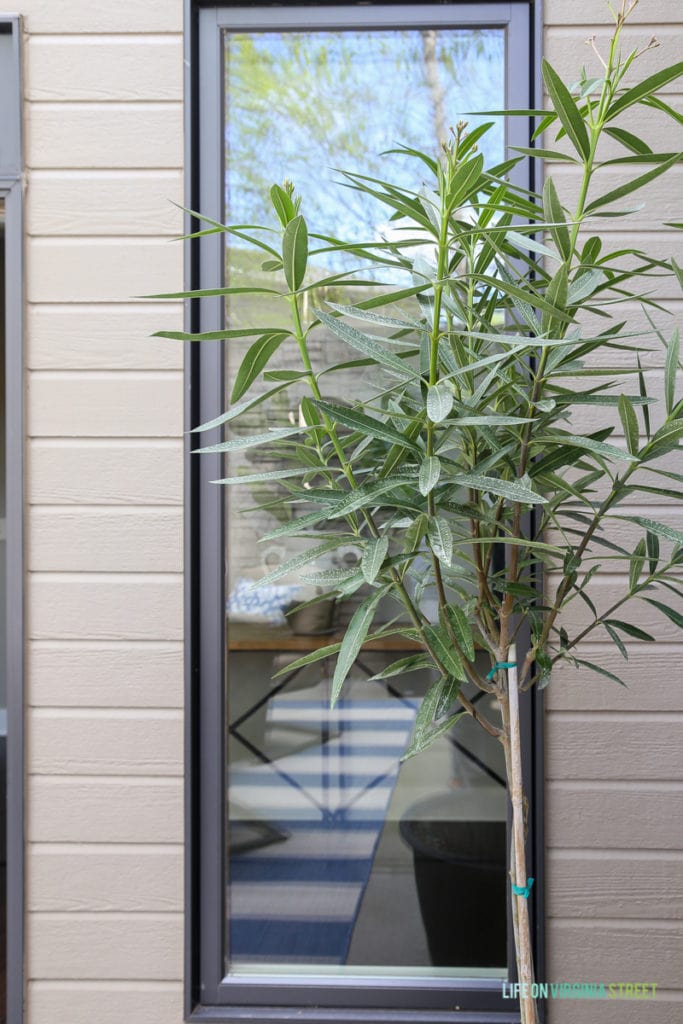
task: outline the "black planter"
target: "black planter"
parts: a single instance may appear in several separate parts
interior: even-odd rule
[[[505,967],[507,963],[506,821],[430,819],[410,816],[417,808],[411,808],[400,823],[400,834],[413,851],[415,876],[421,912],[433,965],[440,967]]]

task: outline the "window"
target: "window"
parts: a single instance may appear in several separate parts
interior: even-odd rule
[[[317,607],[323,616],[288,628],[280,614],[287,594],[263,593],[260,607],[244,601],[244,587],[290,554],[278,544],[256,548],[263,524],[238,512],[263,499],[245,487],[227,495],[209,482],[240,470],[236,462],[226,470],[220,457],[188,458],[188,792],[188,1010],[214,1006],[212,1020],[287,1019],[296,1008],[298,1020],[329,1020],[408,1020],[419,1010],[433,1022],[459,1008],[463,1021],[514,1019],[500,992],[511,961],[505,912],[506,802],[498,749],[463,722],[428,755],[430,763],[398,765],[425,683],[413,676],[381,683],[369,680],[393,656],[389,649],[363,652],[340,710],[329,714],[325,665],[271,676],[347,621],[350,609]],[[332,232],[377,230],[377,210],[332,199],[325,167],[367,168],[369,156],[398,142],[434,149],[450,123],[470,109],[531,106],[532,28],[528,3],[521,3],[222,5],[196,9],[188,41],[193,109],[190,207],[225,223],[261,223],[269,185],[292,177],[305,201],[307,217]],[[218,345],[202,344],[188,352],[188,426],[207,421],[222,413],[237,360]],[[228,276],[253,283],[261,271],[237,241],[218,233],[187,243],[191,287],[216,288]],[[189,329],[205,331],[246,322],[252,312],[243,304],[207,298],[189,309]],[[496,121],[487,156],[502,158],[506,144],[525,144],[524,126]],[[443,906],[449,900],[475,927],[452,930]],[[438,852],[455,837],[464,853],[455,865]],[[292,413],[272,403],[263,407],[264,424]],[[534,710],[529,702],[526,726],[531,730]],[[221,439],[202,434],[202,445]]]
[[[23,1020],[23,610],[22,463],[23,442],[22,281],[22,216],[19,47],[19,19],[0,16],[0,914],[0,1019]]]

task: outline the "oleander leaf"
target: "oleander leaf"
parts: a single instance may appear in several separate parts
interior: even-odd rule
[[[424,459],[420,468],[418,480],[418,485],[421,495],[426,496],[431,492],[438,482],[441,474],[441,463],[438,457],[431,456]]]
[[[339,652],[332,682],[331,705],[334,706],[340,694],[341,689],[365,641],[374,617],[379,601],[388,593],[389,587],[385,586],[373,592],[358,606],[351,619],[344,635]]]
[[[585,123],[571,94],[562,80],[546,59],[542,60],[542,74],[555,110],[570,140],[581,157],[586,160],[590,157],[590,143]]]
[[[246,392],[288,335],[288,334],[280,332],[266,334],[253,343],[241,361],[234,383],[231,396],[231,402],[237,402]]]
[[[308,257],[308,232],[304,216],[299,215],[290,220],[284,231],[282,242],[282,249],[283,267],[287,284],[292,292],[296,291],[302,284],[305,276]]]
[[[364,578],[367,583],[372,584],[380,571],[387,554],[389,545],[389,539],[387,535],[368,541],[363,552],[361,563],[361,570]]]

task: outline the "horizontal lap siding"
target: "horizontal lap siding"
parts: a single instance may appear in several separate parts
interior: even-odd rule
[[[683,648],[680,631],[649,605],[639,600],[613,614],[654,633],[657,643],[633,642],[626,663],[602,629],[597,629],[581,644],[579,655],[618,675],[627,685],[626,689],[587,669],[565,665],[555,671],[546,695],[547,979],[574,982],[648,982],[660,985],[655,1001],[606,1001],[550,1000],[548,1024],[673,1024],[683,1018],[683,824],[683,698],[680,685]],[[664,222],[679,219],[683,172],[677,167],[668,177],[651,183],[636,200],[646,205],[629,219],[593,220],[582,235],[599,234],[605,254],[625,246],[639,247],[661,258],[681,257],[680,240]],[[562,75],[575,79],[582,63],[592,75],[596,59],[584,40],[594,34],[603,50],[611,22],[607,5],[589,0],[544,0],[545,54]],[[625,33],[625,49],[645,45],[653,34],[662,42],[637,62],[634,75],[644,76],[679,59],[683,40],[680,7],[674,0],[641,0]],[[629,322],[629,329],[644,332],[631,343],[642,349],[649,393],[661,400],[663,349],[636,303],[627,303],[614,315]],[[680,149],[680,129],[661,115],[641,107],[627,112],[622,125],[642,136],[656,150]],[[683,529],[680,510],[672,499],[656,505],[646,492],[633,493],[618,514],[647,516]],[[622,596],[627,580],[624,563],[607,562],[595,589],[596,605],[603,611]],[[680,322],[683,305],[676,283],[651,281],[673,316],[653,313],[667,337]],[[556,161],[545,167],[555,180],[561,199],[570,211],[579,187],[581,169]],[[632,550],[643,530],[617,520],[604,530],[607,538]],[[592,198],[608,193],[624,180],[613,167],[598,174]],[[585,627],[592,616],[579,600],[569,607],[564,619],[570,630]],[[625,353],[600,353],[590,359],[594,366],[627,363]],[[574,422],[585,433],[599,425],[594,409],[587,409]],[[681,82],[665,88],[668,103],[680,110],[683,99]],[[607,141],[600,154],[605,159],[625,154],[615,141]],[[625,447],[620,421],[608,413],[605,420],[615,427],[615,443]],[[545,145],[567,151],[566,140],[556,143],[550,134]],[[595,544],[590,553],[603,557],[611,553]],[[672,594],[660,597],[667,605],[680,606]],[[638,392],[631,381],[622,390]],[[550,594],[557,581],[549,579]],[[662,411],[652,410],[655,422]]]
[[[182,231],[182,5],[181,1],[20,0],[25,30],[27,298],[27,705],[27,1024],[179,1024],[182,1018],[182,738],[183,734],[182,571],[182,346],[149,337],[154,331],[182,329],[182,305],[143,297],[182,288],[182,247],[175,239]]]

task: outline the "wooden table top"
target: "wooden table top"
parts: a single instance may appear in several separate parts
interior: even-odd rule
[[[288,628],[249,623],[227,622],[228,650],[233,651],[299,651],[304,653],[341,642],[344,636],[344,630],[315,635],[295,634]],[[422,646],[414,640],[397,635],[366,641],[362,649],[368,651],[418,651]]]

